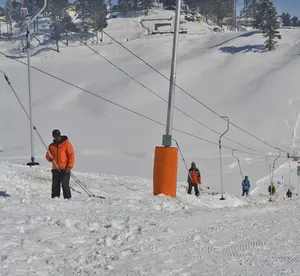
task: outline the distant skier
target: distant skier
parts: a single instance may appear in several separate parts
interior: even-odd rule
[[[272,181],[270,186],[269,184],[268,191],[270,196],[275,194],[276,193],[276,189]]]
[[[287,197],[290,198],[292,197],[292,192],[290,190],[289,188],[286,194]]]
[[[191,163],[191,167],[189,170],[188,179],[187,179],[189,186],[188,190],[188,194],[191,194],[192,190],[192,189],[194,186],[195,194],[198,198],[199,194],[199,191],[198,184],[201,184],[201,175],[199,170],[196,166],[195,162],[193,162]]]
[[[59,130],[55,129],[52,133],[53,139],[54,137],[53,143],[50,144],[48,150],[46,154],[46,159],[50,162],[52,162],[52,198],[56,197],[60,198],[60,184],[62,183],[63,194],[64,198],[71,199],[71,191],[69,186],[70,176],[70,172],[74,165],[74,152],[72,144],[69,141],[67,136],[62,136]],[[49,151],[51,154],[50,156]]]
[[[250,188],[251,187],[250,182],[247,175],[246,177],[245,175],[245,178],[242,182],[242,196],[245,196],[246,193],[246,196],[249,196],[249,192]]]

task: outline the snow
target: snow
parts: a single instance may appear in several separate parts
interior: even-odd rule
[[[45,149],[38,137],[34,136],[36,160],[42,165],[31,168],[23,165],[30,160],[29,123],[12,92],[2,77],[0,86],[0,275],[231,275],[299,275],[299,209],[297,163],[287,159],[284,152],[276,163],[273,180],[278,192],[270,203],[267,190],[270,181],[270,167],[279,152],[232,127],[225,136],[265,154],[268,158],[234,151],[239,158],[243,174],[248,175],[253,189],[250,197],[241,198],[241,178],[238,164],[231,151],[223,147],[222,154],[225,201],[220,201],[220,176],[218,146],[173,131],[173,136],[178,142],[188,164],[194,160],[201,171],[203,181],[200,198],[187,194],[186,169],[180,158],[178,171],[177,199],[152,195],[153,154],[155,146],[160,145],[165,128],[135,115],[34,70],[32,71],[33,120],[46,144],[51,143],[51,131],[57,127],[70,138],[76,152],[74,173],[94,194],[103,196],[107,199],[87,197],[77,184],[71,179],[72,200],[51,199],[51,178],[50,165],[45,159]],[[183,25],[187,27],[188,33],[179,35],[177,75],[177,84],[222,115],[229,116],[230,120],[265,141],[290,152],[300,145],[298,79],[300,29],[281,30],[282,39],[276,52],[262,53],[263,38],[254,31],[214,33],[206,23],[190,22]],[[61,45],[61,53],[46,50],[54,48],[42,33],[44,45],[35,44],[31,61],[34,66],[160,122],[165,123],[167,104],[124,75],[83,45],[71,42],[69,47]],[[172,35],[147,36],[147,30],[139,23],[144,17],[110,19],[106,31],[165,75],[169,77],[172,42]],[[168,82],[105,36],[104,43],[90,46],[164,98],[168,97]],[[175,105],[217,131],[222,132],[226,127],[225,123],[176,88]],[[27,67],[11,59],[0,56],[0,69],[6,72],[26,109],[28,111]],[[174,110],[174,127],[218,143],[219,136]],[[1,42],[0,50],[25,62],[20,52],[16,52],[16,42]],[[223,145],[246,151],[251,151],[224,138]],[[285,199],[286,189],[292,189],[293,199]]]
[[[274,145],[290,151],[292,133],[298,134],[287,126],[296,126],[299,111],[298,90],[293,88],[299,85],[296,74],[298,65],[299,29],[282,30],[283,37],[276,52],[260,53],[262,41],[261,35],[254,32],[242,33],[229,32],[225,33],[185,34],[179,36],[177,84],[221,114],[229,116],[230,120],[252,133]],[[33,70],[32,71],[33,115],[35,124],[47,144],[51,143],[51,130],[57,127],[69,137],[76,150],[76,160],[75,169],[79,171],[152,178],[154,147],[161,144],[164,127],[143,119]],[[167,104],[131,80],[83,45],[71,44],[69,48],[61,44],[61,53],[57,54],[53,51],[41,51],[32,57],[32,65],[125,106],[165,124]],[[27,163],[30,155],[29,126],[28,121],[9,88],[4,81],[0,104],[0,118],[9,116],[10,120],[0,120],[1,144],[5,150],[0,155],[0,161],[8,161],[21,164]],[[195,161],[202,173],[204,184],[220,192],[219,159],[217,146],[174,132],[174,138],[177,139],[187,162]],[[97,51],[164,98],[168,98],[168,82],[115,43],[95,46]],[[124,45],[143,58],[165,75],[169,76],[172,39],[172,35],[142,37],[127,41]],[[224,122],[177,89],[174,104],[220,133],[226,128]],[[0,61],[26,108],[28,107],[27,81],[27,67],[13,60],[1,57]],[[267,163],[263,157],[240,153],[236,153],[240,160],[244,175],[248,175],[254,188],[256,182],[269,174],[269,164],[274,159],[269,158]],[[235,161],[231,155],[231,151],[223,148],[224,190],[229,193],[240,194],[240,175],[238,167],[229,166]],[[218,142],[218,136],[175,110],[174,126],[184,131]],[[227,136],[264,154],[277,155],[277,151],[267,146],[232,127]],[[42,167],[50,166],[45,160],[45,148],[35,135],[35,154]],[[119,23],[125,26],[130,19],[111,19],[112,25],[106,32],[117,32]],[[180,160],[178,176],[179,182],[186,179],[186,169]],[[243,150],[250,151],[224,138],[224,145]],[[11,47],[10,43],[2,43],[1,48],[3,52]],[[123,28],[117,38],[124,38],[126,33]],[[128,31],[127,37],[135,36],[135,31]],[[276,166],[286,161],[280,159]],[[194,27],[200,24],[190,22]]]
[[[215,275],[222,272],[229,275],[297,275],[299,253],[299,224],[298,215],[299,199],[286,200],[280,197],[276,202],[269,203],[265,197],[244,199],[226,194],[226,201],[219,201],[219,195],[211,195],[205,190],[199,198],[185,194],[185,183],[178,184],[178,198],[174,199],[164,196],[151,196],[152,185],[150,180],[134,177],[123,177],[73,172],[94,194],[107,196],[105,200],[91,198],[74,191],[72,200],[50,199],[51,175],[49,169],[31,168],[6,162],[0,164],[0,243],[1,275],[160,275]],[[76,184],[71,180],[71,186],[77,191],[82,192]]]

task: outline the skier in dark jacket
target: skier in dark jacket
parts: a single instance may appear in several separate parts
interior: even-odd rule
[[[52,198],[56,197],[60,197],[60,185],[62,185],[63,194],[64,198],[71,199],[71,191],[69,186],[70,176],[70,172],[74,165],[74,150],[72,145],[69,141],[68,137],[60,134],[60,131],[56,129],[52,133],[53,139],[54,137],[53,143],[50,144],[46,155],[46,159],[50,162],[52,162]],[[50,156],[49,151],[51,154]]]
[[[188,194],[191,194],[192,190],[193,186],[194,188],[196,197],[197,196],[199,196],[199,191],[198,184],[201,184],[201,175],[199,170],[196,166],[195,162],[192,162],[191,164],[191,168],[189,169],[188,178],[187,180],[189,185],[188,192]]]
[[[247,175],[246,177],[245,175],[245,178],[242,182],[242,196],[245,196],[245,193],[248,197],[249,196],[249,192],[250,188],[251,187],[250,182]]]
[[[287,197],[290,198],[292,197],[292,192],[290,190],[289,188],[286,194]]]

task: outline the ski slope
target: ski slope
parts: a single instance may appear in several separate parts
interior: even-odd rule
[[[107,196],[105,200],[89,198],[71,181],[71,185],[77,192],[73,192],[72,200],[50,199],[51,176],[49,170],[16,165],[8,163],[0,163],[0,275],[91,275],[253,275],[298,275],[299,267],[299,199],[286,200],[280,196],[275,202],[269,203],[265,197],[244,199],[228,195],[226,201],[219,201],[219,195],[212,195],[205,192],[198,198],[186,195],[184,182],[178,185],[178,199],[173,199],[163,196],[155,197],[151,195],[152,187],[151,181],[135,177],[124,177],[75,173],[95,194]]]
[[[34,136],[36,159],[42,164],[32,169],[22,165],[30,160],[29,122],[4,79],[0,77],[0,275],[178,275],[182,276],[201,275],[299,275],[299,199],[295,195],[297,189],[296,162],[287,163],[285,152],[275,165],[274,181],[279,194],[270,203],[266,194],[270,179],[270,167],[278,151],[231,126],[226,136],[250,148],[246,148],[224,138],[222,145],[249,152],[253,149],[271,157],[267,158],[246,153],[234,152],[240,159],[243,174],[249,176],[253,190],[249,198],[241,198],[241,180],[238,164],[228,149],[222,148],[225,201],[220,201],[220,180],[218,146],[175,131],[173,135],[178,142],[187,162],[195,161],[202,173],[203,185],[200,199],[186,194],[186,170],[181,159],[179,163],[177,198],[173,199],[163,196],[152,197],[153,154],[155,146],[160,145],[165,127],[100,99],[33,69],[32,74],[33,114],[34,123],[47,144],[52,142],[51,131],[58,127],[72,142],[76,152],[74,173],[96,195],[106,196],[105,200],[87,197],[72,180],[72,200],[50,199],[51,183],[50,165],[45,160],[45,150],[38,136]],[[277,50],[270,53],[261,53],[263,39],[256,32],[236,33],[213,33],[202,24],[188,23],[188,34],[180,36],[178,53],[177,84],[223,116],[229,116],[231,121],[275,146],[291,152],[300,145],[300,103],[297,89],[300,83],[298,76],[300,29],[282,30],[282,39]],[[59,55],[52,50],[52,46],[37,48],[32,57],[32,65],[102,97],[164,124],[166,119],[166,103],[115,68],[85,46],[72,42],[69,47],[62,46]],[[169,77],[172,40],[172,35],[146,36],[137,19],[117,19],[105,30],[165,75]],[[117,44],[105,38],[105,43],[93,48],[163,98],[168,98],[168,82]],[[226,128],[225,122],[176,88],[175,105],[214,130],[221,132]],[[26,109],[28,111],[27,67],[11,58],[0,56],[0,70],[5,71]],[[175,110],[174,128],[218,143],[218,135]],[[20,57],[11,51],[16,44],[0,43],[0,52]],[[289,187],[294,193],[293,200],[287,200],[284,196]],[[17,58],[25,63],[27,59]]]
[[[181,35],[179,44],[177,78],[177,84],[222,115],[226,115],[235,123],[261,138],[276,146],[289,150],[292,143],[292,134],[297,135],[297,121],[299,112],[297,67],[298,61],[300,31],[296,30],[282,30],[283,38],[277,51],[269,53],[256,52],[263,41],[259,34],[231,33],[212,33],[205,35]],[[119,175],[139,176],[148,178],[152,177],[154,147],[161,144],[164,127],[130,113],[32,69],[33,114],[35,123],[46,143],[51,143],[51,129],[58,128],[69,137],[76,150],[76,170],[84,172],[95,172]],[[160,122],[165,123],[167,104],[133,81],[86,47],[77,45],[73,47],[62,47],[60,55],[53,52],[40,53],[32,58],[32,64],[43,70]],[[1,136],[0,140],[3,150],[0,155],[0,160],[24,164],[30,157],[29,123],[7,84],[2,79],[1,83],[0,117],[10,119],[0,121]],[[219,171],[218,146],[175,132],[174,137],[179,143],[187,162],[195,161],[202,173],[204,185],[219,191]],[[168,82],[115,43],[96,47],[97,51],[165,99],[168,95]],[[123,44],[140,56],[165,75],[169,76],[172,35],[140,38]],[[218,132],[222,132],[226,127],[225,123],[198,103],[177,89],[175,100],[175,105]],[[1,69],[6,71],[14,87],[24,104],[28,107],[27,72],[26,66],[2,56],[0,61]],[[257,181],[268,175],[269,165],[274,160],[248,154],[238,153],[244,174],[248,175],[253,187]],[[224,190],[231,193],[239,194],[241,181],[236,161],[231,155],[231,151],[224,148],[223,152],[224,172]],[[174,127],[217,143],[219,136],[175,110]],[[230,128],[228,136],[236,141],[265,154],[278,155],[277,151],[234,128]],[[44,166],[50,166],[44,159],[45,149],[35,136],[36,159]],[[179,181],[186,179],[186,168],[180,162],[179,171]],[[223,140],[224,145],[243,150],[250,151],[230,141]],[[284,156],[278,164],[285,162]],[[7,44],[2,44],[3,52]]]

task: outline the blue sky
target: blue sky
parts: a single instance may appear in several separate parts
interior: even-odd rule
[[[274,0],[275,3],[278,11],[278,13],[287,12],[288,12],[293,15],[298,15],[296,16],[300,17],[300,0]],[[240,9],[243,5],[244,0],[238,0],[238,5]],[[0,6],[3,6],[5,2],[5,0],[0,0]]]

